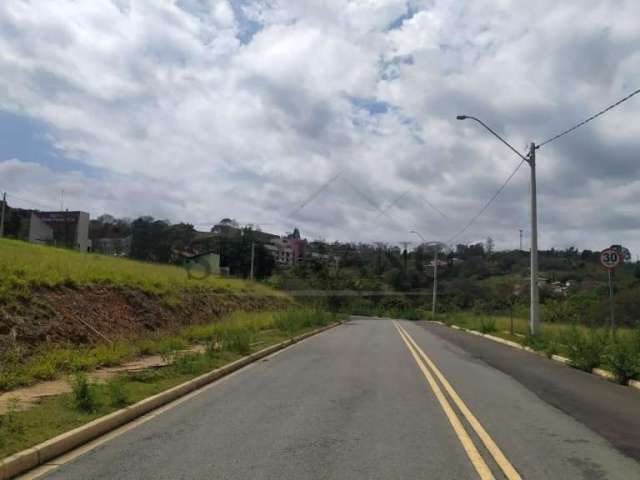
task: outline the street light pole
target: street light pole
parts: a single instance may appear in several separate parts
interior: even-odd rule
[[[255,253],[255,242],[252,242],[251,247],[251,257],[250,276],[250,280],[254,280],[254,273]]]
[[[537,146],[533,143],[530,144],[529,154],[525,157],[493,130],[482,121],[476,117],[465,115],[458,115],[456,120],[463,120],[470,119],[476,121],[510,149],[519,157],[530,166],[531,181],[530,194],[531,227],[530,278],[531,289],[529,329],[531,334],[537,333],[539,326],[539,305],[538,272],[537,218],[537,204],[536,181],[536,157],[535,153]]]
[[[438,256],[439,250],[442,244],[441,242],[427,242],[424,238],[419,232],[413,230],[409,232],[418,236],[422,241],[424,246],[434,246],[434,278],[432,298],[432,320],[435,320],[437,300],[438,284],[437,285],[438,265]]]
[[[535,334],[539,328],[539,300],[538,277],[538,243],[537,220],[537,204],[536,161],[536,147],[534,143],[531,143],[530,147],[528,163],[530,167],[530,202],[531,224],[531,241],[530,264],[531,299],[530,310],[530,330],[531,334]]]
[[[439,246],[437,245],[435,246],[434,261],[434,280],[432,298],[432,320],[435,320],[436,316],[437,291],[438,289],[437,283],[438,277],[437,279],[438,269],[438,254]]]

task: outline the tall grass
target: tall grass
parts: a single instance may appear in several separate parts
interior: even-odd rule
[[[249,293],[273,296],[282,296],[283,294],[257,283],[235,279],[212,276],[199,280],[190,279],[184,269],[174,266],[150,263],[95,254],[80,253],[75,251],[33,244],[15,240],[0,239],[0,303],[20,299],[29,299],[34,288],[64,286],[75,288],[88,285],[107,285],[136,288],[149,293],[168,295],[180,289],[202,288],[215,289],[221,293],[236,292]]]
[[[122,340],[110,345],[101,345],[90,347],[68,345],[64,346],[44,346],[32,356],[26,359],[21,357],[20,352],[12,350],[0,357],[0,391],[9,390],[39,381],[54,379],[66,374],[90,371],[95,368],[119,365],[137,356],[144,355],[158,354],[168,361],[174,361],[180,352],[186,350],[191,344],[204,344],[211,352],[228,351],[244,355],[250,353],[258,333],[266,331],[279,332],[289,337],[305,330],[325,325],[336,320],[337,316],[322,310],[297,308],[279,312],[237,312],[224,319],[207,324],[190,326],[175,334],[128,341]]]
[[[619,328],[613,333],[606,329],[566,323],[542,323],[538,332],[534,335],[529,334],[528,321],[521,318],[514,318],[514,326],[515,338],[508,334],[510,323],[510,317],[481,315],[471,312],[453,312],[442,316],[441,320],[449,325],[454,324],[467,329],[477,330],[486,333],[494,331],[499,335],[515,340],[549,356],[559,354],[568,358],[572,366],[587,371],[597,367],[609,369],[622,384],[633,378],[640,378],[640,329]]]

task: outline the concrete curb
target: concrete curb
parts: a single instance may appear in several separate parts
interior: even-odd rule
[[[219,379],[248,365],[311,336],[318,334],[335,327],[343,322],[338,322],[306,333],[264,349],[188,381],[109,414],[77,428],[59,435],[38,445],[8,457],[0,461],[0,480],[7,480],[33,469],[69,451],[82,445],[158,408]]]
[[[475,330],[471,330],[455,325],[450,325],[451,328],[478,336],[481,336],[490,340],[515,348],[533,353],[548,358],[546,355],[531,348],[518,343],[488,334],[484,334]],[[617,382],[617,378],[615,374],[607,370],[599,368],[594,368],[590,373],[612,382]],[[553,354],[550,358],[552,360],[571,367],[571,362],[569,358]],[[627,386],[640,390],[640,381],[634,380],[629,380]],[[446,326],[448,325],[441,322],[431,322]]]
[[[602,369],[598,368],[594,368],[591,373],[607,380],[614,381],[616,381],[616,376],[612,372]]]

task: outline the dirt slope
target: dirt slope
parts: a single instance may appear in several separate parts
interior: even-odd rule
[[[217,292],[211,289],[191,289],[178,293],[169,301],[165,297],[130,288],[121,288],[102,286],[74,288],[62,287],[37,291],[30,301],[0,306],[0,351],[13,342],[28,348],[47,342],[58,343],[90,344],[104,342],[104,337],[109,339],[137,336],[160,330],[169,331],[179,327],[211,321],[237,310],[251,311],[280,309],[292,303],[285,297],[236,292]]]

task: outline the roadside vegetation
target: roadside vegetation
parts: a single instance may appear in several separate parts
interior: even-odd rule
[[[175,334],[169,335],[161,332],[144,338],[119,340],[111,344],[102,344],[97,346],[67,345],[50,345],[44,344],[25,360],[18,349],[9,349],[0,356],[0,391],[6,391],[38,382],[57,379],[65,375],[90,371],[100,367],[114,367],[140,356],[154,354],[169,358],[178,352],[194,345],[206,345],[209,349],[214,341],[221,349],[247,355],[253,344],[265,338],[265,332],[274,331],[279,337],[283,334],[293,335],[304,329],[326,324],[335,317],[331,314],[320,310],[304,309],[292,309],[279,312],[257,313],[236,312],[226,319],[213,321],[207,324],[185,327]]]
[[[74,373],[69,378],[72,388],[71,393],[43,399],[39,405],[20,412],[17,405],[0,418],[0,459],[104,415],[231,362],[246,355],[300,334],[337,321],[340,316],[316,309],[297,308],[279,312],[259,313],[236,313],[223,321],[186,328],[179,335],[147,342],[148,351],[161,352],[172,360],[168,366],[123,374],[104,383],[92,383],[82,369],[64,371]],[[203,353],[183,352],[185,346],[198,342],[206,347]],[[76,351],[77,358],[95,358],[87,351]]]
[[[543,322],[540,327],[540,332],[533,336],[528,334],[528,320],[521,318],[511,318],[507,316],[498,316],[468,312],[458,312],[441,316],[437,319],[449,325],[456,325],[462,328],[487,333],[520,343],[549,356],[557,354],[569,359],[573,367],[591,372],[594,368],[602,368],[610,371],[615,375],[618,382],[625,384],[631,379],[640,380],[640,327],[632,328],[618,328],[614,332],[604,327],[592,327],[575,323],[557,323]],[[513,334],[510,332],[513,324]]]
[[[181,290],[208,288],[217,290],[221,293],[250,293],[273,296],[281,294],[261,284],[238,279],[210,276],[201,280],[191,280],[182,268],[176,266],[145,262],[94,254],[80,253],[71,250],[33,244],[15,240],[0,239],[0,303],[7,303],[31,299],[35,290],[62,286],[73,288],[88,286],[103,285],[137,289],[144,292],[173,298]]]

